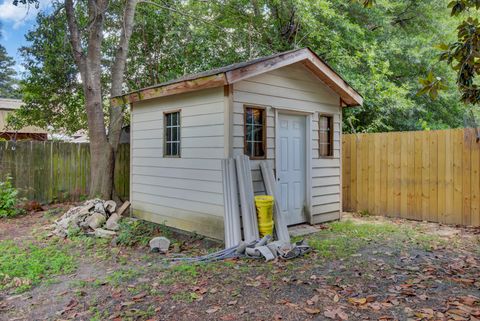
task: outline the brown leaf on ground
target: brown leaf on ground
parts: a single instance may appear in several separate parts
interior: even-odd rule
[[[304,307],[304,311],[308,313],[309,314],[317,314],[321,312],[320,309],[314,308],[312,308]]]
[[[337,309],[328,309],[324,312],[324,316],[331,319],[337,320],[337,318],[340,318],[342,320],[348,320],[348,315],[339,308]]]
[[[135,301],[139,301],[143,299],[147,294],[146,292],[141,292],[143,293],[140,293],[132,297],[133,300]]]
[[[318,295],[314,295],[313,297],[306,301],[307,305],[313,305],[318,302],[320,298],[319,297]]]
[[[355,305],[363,305],[367,303],[367,298],[348,298],[348,302]]]
[[[219,306],[216,306],[212,307],[206,310],[207,315],[208,314],[211,314],[216,312],[220,310],[221,308]]]

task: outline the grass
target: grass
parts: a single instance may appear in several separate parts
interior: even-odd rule
[[[105,281],[114,286],[118,286],[133,279],[137,277],[141,274],[139,270],[137,269],[121,269],[123,270],[118,270],[113,272],[106,277]]]
[[[120,224],[119,233],[116,239],[118,245],[131,246],[137,245],[146,246],[150,240],[154,236],[164,236],[168,238],[172,238],[172,233],[170,229],[163,224],[159,224],[148,222],[141,220],[121,220],[119,224]]]
[[[388,245],[397,247],[407,244],[415,244],[426,250],[431,249],[434,245],[443,243],[438,237],[421,232],[410,227],[406,227],[390,223],[357,223],[350,220],[329,223],[327,229],[312,235],[307,238],[308,244],[314,248],[319,253],[321,257],[336,259],[348,257],[356,253],[369,242],[376,241],[380,241]]]
[[[0,290],[5,290],[14,289],[17,294],[25,291],[38,284],[43,280],[47,280],[56,275],[69,273],[75,270],[76,264],[74,257],[69,254],[66,250],[60,247],[52,245],[48,245],[41,247],[30,243],[24,246],[19,246],[11,241],[2,241],[0,244]]]

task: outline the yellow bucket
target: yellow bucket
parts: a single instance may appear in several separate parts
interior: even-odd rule
[[[274,224],[273,219],[273,209],[274,197],[267,195],[260,195],[255,197],[255,202],[257,214],[258,224],[260,235],[262,238],[266,235],[273,235],[273,228]]]

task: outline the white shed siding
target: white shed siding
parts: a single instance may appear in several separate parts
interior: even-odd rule
[[[281,110],[293,110],[312,113],[312,157],[311,164],[312,194],[311,205],[312,223],[317,223],[338,218],[340,214],[341,185],[340,172],[340,158],[341,108],[339,104],[339,96],[325,86],[309,71],[301,64],[295,64],[266,73],[241,81],[233,85],[233,151],[234,155],[243,153],[243,111],[244,105],[254,105],[266,107],[267,113],[267,158],[275,167],[275,115],[274,108]],[[334,158],[319,158],[318,137],[318,118],[321,113],[333,115],[334,119]],[[262,193],[264,189],[261,178],[257,161],[252,161],[252,167],[255,192]]]
[[[133,211],[135,216],[189,231],[196,231],[205,235],[219,239],[223,239],[223,217],[224,211],[221,166],[221,159],[225,158],[228,152],[225,147],[225,108],[224,89],[221,87],[134,103],[131,115],[132,136],[131,140],[132,184],[131,196]],[[181,158],[163,158],[163,113],[181,109]]]

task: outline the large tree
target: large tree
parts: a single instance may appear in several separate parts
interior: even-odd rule
[[[105,102],[109,96],[118,96],[122,93],[129,43],[133,28],[135,11],[138,0],[127,0],[123,2],[118,2],[106,0],[94,0],[75,2],[71,0],[54,2],[55,11],[53,15],[64,12],[66,20],[65,30],[58,30],[64,33],[69,44],[75,66],[80,78],[90,141],[91,165],[90,196],[100,196],[108,199],[112,197],[115,156],[118,146],[123,120],[123,108],[117,108],[109,106],[104,110]],[[112,60],[106,71],[102,60],[105,56],[103,49],[105,45],[105,29],[107,25],[112,23],[118,25],[117,36],[108,39],[115,42],[108,45],[112,51]],[[110,14],[113,7],[121,5],[121,17]],[[33,0],[15,0],[14,4],[28,5],[37,2]],[[108,92],[102,85],[106,80],[108,84]],[[121,21],[111,21],[117,18]],[[104,123],[108,118],[108,125]]]
[[[213,0],[209,1],[161,0],[144,1],[138,7],[133,24],[136,1],[65,1],[56,1],[51,10],[37,16],[37,26],[27,34],[29,45],[22,49],[27,75],[22,83],[25,105],[20,112],[20,119],[41,126],[48,125],[72,131],[88,127],[92,144],[92,195],[110,196],[112,189],[113,161],[118,143],[118,135],[124,116],[123,110],[110,107],[108,98],[129,90],[151,85],[183,75],[294,48],[309,46],[324,58],[364,95],[365,107],[345,110],[345,130],[366,132],[456,127],[461,126],[466,107],[459,102],[458,92],[454,89],[455,73],[443,64],[439,64],[437,55],[430,45],[454,39],[457,19],[449,17],[445,0],[433,2],[429,0],[376,0],[373,7],[364,9],[363,2],[355,3],[350,0]],[[418,78],[430,72],[442,74],[445,83],[450,84],[449,89],[436,100],[416,95],[419,89]]]

